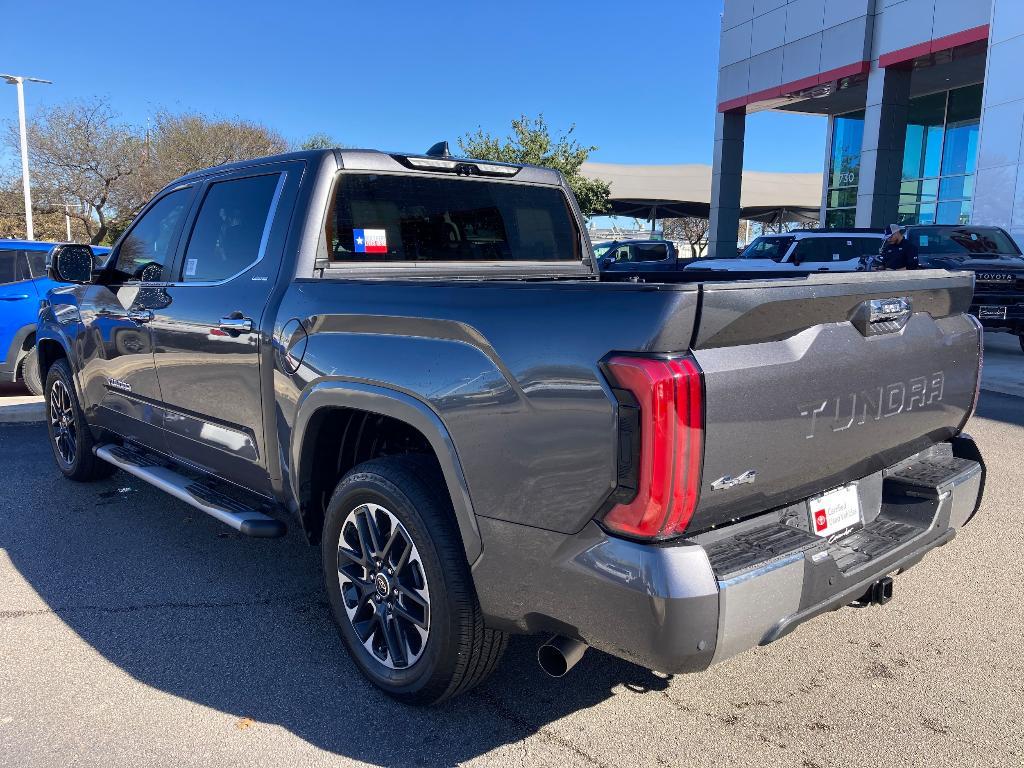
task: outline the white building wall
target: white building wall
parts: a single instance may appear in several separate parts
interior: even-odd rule
[[[1004,227],[1012,233],[1019,244],[1024,246],[1024,130],[1024,79],[1021,75],[1021,67],[1024,60],[1024,3],[1020,0],[993,0],[990,28],[990,46],[988,56],[978,158],[978,168],[972,221],[976,224],[989,224]]]

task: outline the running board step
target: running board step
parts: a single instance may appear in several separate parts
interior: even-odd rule
[[[94,447],[96,456],[108,462],[222,522],[246,536],[262,538],[271,538],[285,536],[287,529],[283,522],[237,500],[199,480],[187,476],[165,465],[160,458],[129,446],[106,444]]]

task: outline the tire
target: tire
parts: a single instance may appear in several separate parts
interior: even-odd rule
[[[34,345],[24,358],[21,364],[21,377],[26,387],[32,395],[39,396],[43,394],[43,384],[40,378],[39,372],[37,347]]]
[[[92,449],[95,444],[76,395],[71,369],[66,360],[61,359],[55,362],[48,371],[45,388],[46,418],[51,447],[58,467],[65,476],[78,482],[89,482],[109,477],[117,468],[96,457]]]
[[[423,705],[438,704],[477,685],[493,672],[506,646],[508,635],[485,627],[458,529],[442,479],[429,462],[412,456],[375,459],[353,468],[339,483],[328,504],[322,540],[322,556],[326,590],[335,623],[351,657],[365,677],[390,696],[407,704]]]

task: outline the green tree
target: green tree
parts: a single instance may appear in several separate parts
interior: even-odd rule
[[[531,164],[561,170],[574,192],[583,213],[589,216],[608,211],[609,185],[605,182],[581,176],[580,167],[597,147],[581,145],[573,136],[575,123],[562,135],[553,136],[542,114],[532,119],[524,115],[512,122],[512,133],[503,139],[484,132],[481,128],[458,139],[461,155],[470,158],[520,164]]]
[[[314,132],[296,145],[296,149],[301,150],[306,150],[327,149],[339,147],[343,145],[335,139],[329,134],[325,132]]]

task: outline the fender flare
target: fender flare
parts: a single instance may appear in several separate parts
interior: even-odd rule
[[[4,372],[10,374],[12,380],[15,378],[21,362],[26,353],[23,348],[25,342],[28,337],[36,332],[36,326],[34,323],[23,326],[15,332],[7,352],[3,367]]]
[[[401,421],[418,430],[429,442],[440,464],[452,503],[468,562],[472,566],[482,553],[482,540],[459,456],[447,428],[437,414],[425,403],[403,392],[381,386],[352,381],[329,380],[319,382],[304,392],[299,400],[289,448],[289,482],[292,499],[301,499],[299,486],[304,462],[310,460],[310,456],[303,456],[307,430],[315,414],[322,409],[347,408],[375,413]]]

